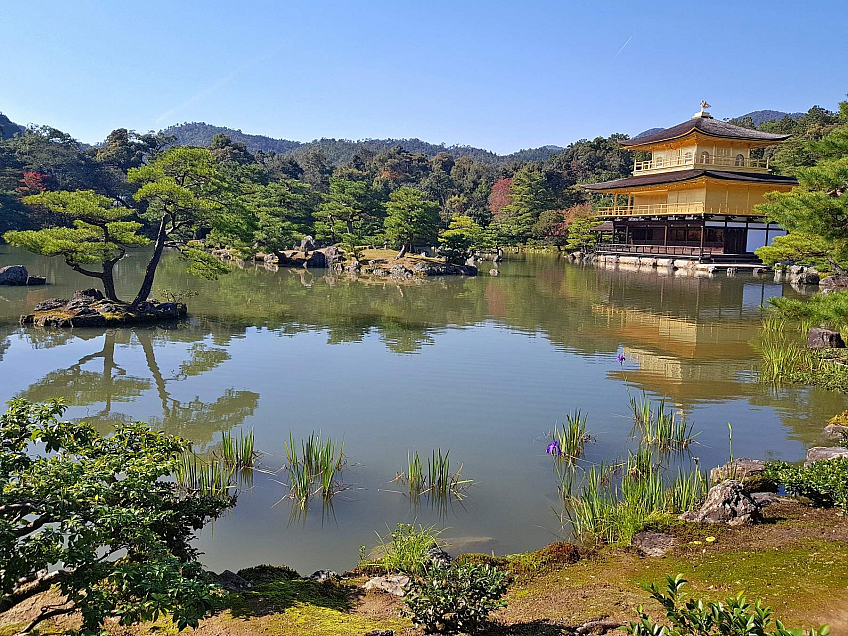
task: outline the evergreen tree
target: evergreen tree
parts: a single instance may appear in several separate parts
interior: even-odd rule
[[[397,258],[403,257],[407,252],[412,250],[416,241],[435,241],[437,232],[439,220],[439,208],[438,203],[426,199],[422,192],[414,188],[402,187],[392,193],[389,201],[386,205],[387,215],[384,226],[388,240],[401,248]]]

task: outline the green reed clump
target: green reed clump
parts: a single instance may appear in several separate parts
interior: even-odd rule
[[[374,564],[382,566],[388,574],[398,572],[413,575],[420,575],[432,561],[429,551],[438,546],[438,541],[441,531],[432,526],[428,526],[399,523],[386,539],[378,533],[379,549],[376,551],[382,555]]]
[[[631,434],[641,436],[642,443],[654,446],[662,450],[676,450],[683,449],[689,446],[696,436],[693,432],[693,425],[680,418],[670,409],[666,410],[664,398],[658,401],[656,409],[654,409],[650,401],[644,394],[637,400],[631,396],[630,401],[634,422]]]
[[[221,452],[221,456],[223,463],[229,467],[239,469],[248,469],[254,467],[255,460],[259,455],[254,449],[254,431],[246,434],[240,430],[239,437],[234,437],[228,432],[222,433]]]
[[[572,414],[567,414],[565,423],[555,426],[550,436],[556,446],[556,452],[550,453],[557,458],[572,463],[583,455],[585,444],[591,439],[587,432],[587,417],[579,410],[575,410]]]
[[[408,452],[406,472],[399,472],[394,480],[406,485],[411,499],[416,499],[424,494],[446,500],[451,497],[462,500],[464,490],[474,482],[469,479],[461,479],[462,465],[454,472],[451,467],[449,455],[450,450],[443,454],[440,448],[432,451],[431,457],[427,458],[426,470],[418,452]]]
[[[702,501],[707,489],[707,481],[697,468],[690,473],[678,472],[678,477],[668,484],[663,466],[655,462],[649,449],[641,448],[635,453],[631,453],[618,466],[594,465],[584,472],[583,480],[576,493],[564,492],[564,511],[561,522],[570,522],[575,536],[586,543],[628,544],[634,535],[650,523],[670,514],[678,514],[692,509]]]
[[[285,445],[288,463],[289,485],[291,489],[291,497],[303,505],[307,504],[311,496],[320,494],[326,501],[343,488],[337,477],[345,464],[344,443],[339,443],[329,437],[323,440],[319,434],[312,433],[307,439],[301,441],[299,448],[295,441],[291,430],[289,440]]]
[[[178,487],[187,495],[194,495],[209,496],[219,498],[227,498],[232,496],[232,491],[236,488],[234,469],[223,464],[217,460],[205,461],[192,451],[183,454],[181,459],[176,467],[174,475]]]

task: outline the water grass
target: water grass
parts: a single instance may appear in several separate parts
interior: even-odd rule
[[[450,451],[444,452],[439,448],[432,451],[431,457],[427,458],[425,471],[424,465],[417,451],[408,453],[407,462],[407,471],[398,473],[394,480],[405,485],[411,500],[419,499],[423,495],[427,495],[432,498],[445,500],[452,499],[461,500],[464,496],[463,491],[472,484],[472,480],[462,478],[462,464],[454,472],[451,467]]]
[[[580,410],[567,414],[565,423],[554,427],[550,435],[552,443],[548,448],[556,452],[548,451],[558,459],[573,463],[583,455],[586,443],[591,439],[587,432],[587,418]]]
[[[432,560],[430,552],[433,548],[438,547],[438,541],[441,531],[432,526],[399,523],[386,539],[377,532],[379,545],[377,551],[380,556],[377,560],[368,564],[378,565],[384,568],[387,574],[400,572],[410,575],[418,575],[423,573],[425,568]],[[360,565],[363,565],[365,550],[361,550]]]
[[[252,430],[245,435],[244,431],[240,431],[239,436],[235,437],[229,432],[222,433],[221,450],[221,459],[226,466],[236,469],[252,469],[259,454],[254,449],[254,433]]]
[[[677,477],[669,482],[661,465],[655,462],[650,449],[641,448],[635,453],[629,453],[627,458],[615,466],[601,464],[593,465],[584,471],[582,482],[574,493],[563,491],[564,508],[560,518],[563,525],[570,523],[575,537],[588,544],[606,543],[611,544],[629,544],[634,534],[653,522],[670,515],[693,509],[702,501],[708,488],[707,480],[697,467],[686,473],[678,469]]]
[[[175,470],[174,476],[179,489],[188,496],[208,496],[218,498],[226,498],[231,497],[236,487],[234,469],[217,460],[205,461],[192,451],[183,454]]]
[[[290,496],[303,506],[307,506],[311,497],[320,494],[325,501],[329,499],[345,488],[338,478],[345,464],[344,443],[340,443],[330,437],[323,439],[320,434],[313,433],[297,445],[290,430],[289,439],[285,444],[286,453],[288,462],[287,467],[289,478]]]
[[[661,450],[678,450],[687,448],[697,435],[693,433],[693,424],[687,422],[683,417],[678,417],[671,408],[667,410],[665,398],[660,399],[654,409],[650,401],[644,394],[638,399],[630,397],[630,402],[634,423],[631,435],[639,435],[643,444],[655,446]]]

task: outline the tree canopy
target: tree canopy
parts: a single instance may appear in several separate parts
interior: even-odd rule
[[[181,439],[151,430],[141,423],[119,425],[113,434],[103,438],[90,425],[60,421],[65,406],[57,402],[40,405],[14,399],[0,421],[0,583],[2,587],[1,612],[16,606],[56,585],[65,602],[44,606],[25,632],[51,617],[81,612],[83,634],[97,634],[106,618],[117,617],[123,626],[168,615],[180,629],[198,624],[198,620],[213,610],[220,591],[203,571],[191,542],[196,531],[236,502],[230,497],[179,494],[175,482],[167,480],[189,443]]]

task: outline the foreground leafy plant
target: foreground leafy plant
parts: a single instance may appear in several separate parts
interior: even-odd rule
[[[423,626],[427,633],[455,634],[462,632],[472,634],[476,632],[487,622],[489,613],[506,605],[501,598],[506,593],[508,573],[488,565],[477,563],[454,564],[447,566],[434,563],[425,570],[422,576],[412,579],[409,590],[404,599],[407,606],[406,615],[410,617],[414,624]]]
[[[624,631],[632,636],[801,636],[826,636],[831,632],[827,626],[805,632],[799,629],[788,629],[779,621],[772,621],[773,612],[771,608],[762,606],[759,600],[752,606],[740,592],[735,598],[726,599],[725,603],[708,603],[690,598],[684,601],[682,589],[687,582],[680,574],[674,578],[668,576],[666,590],[661,590],[655,583],[646,588],[665,611],[669,626],[659,625],[639,607],[640,620],[624,627]]]
[[[807,497],[816,505],[822,507],[840,506],[843,510],[848,510],[848,458],[836,458],[831,460],[817,461],[805,467],[796,466],[783,462],[772,461],[765,464],[765,475],[785,488],[791,494]]]
[[[45,606],[22,632],[30,631],[46,619],[80,611],[82,619],[81,633],[98,633],[105,618],[118,617],[122,626],[169,615],[179,629],[192,626],[215,608],[221,592],[202,570],[193,546],[194,532],[235,503],[235,498],[181,493],[177,483],[165,479],[173,473],[189,445],[185,440],[150,430],[142,423],[120,425],[110,437],[102,437],[88,424],[59,421],[66,407],[57,401],[42,405],[14,399],[0,421],[0,611],[7,611],[56,585],[65,599],[63,603]]]

